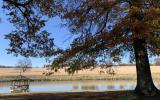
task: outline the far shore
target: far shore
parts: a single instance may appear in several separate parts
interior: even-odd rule
[[[77,72],[73,75],[69,75],[64,69],[61,69],[57,72],[49,76],[44,75],[43,73],[48,71],[44,68],[33,68],[26,72],[21,74],[27,77],[32,81],[65,81],[82,80],[136,80],[136,67],[134,66],[116,66],[114,67],[113,68],[115,72],[115,75],[111,75],[106,73],[106,70],[108,69],[102,69],[98,67],[92,70],[88,69],[86,70],[82,70]],[[19,75],[19,70],[18,70],[14,68],[0,68],[0,82],[7,82],[11,80],[17,78],[15,77]],[[154,80],[160,80],[160,66],[151,66],[151,70],[152,74]]]

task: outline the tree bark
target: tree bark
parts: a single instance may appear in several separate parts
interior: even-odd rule
[[[152,79],[150,67],[147,51],[146,42],[144,39],[135,39],[133,44],[134,48],[136,63],[137,79],[137,85],[134,92],[139,95],[152,96],[159,94],[159,91],[155,86]]]

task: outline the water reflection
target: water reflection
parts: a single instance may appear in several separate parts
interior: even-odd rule
[[[29,92],[29,88],[27,89],[15,89],[17,90],[10,89],[10,92],[13,93],[20,93],[25,92]]]
[[[74,85],[72,86],[73,90],[79,90],[79,86],[78,85]]]
[[[125,86],[124,85],[120,85],[119,87],[121,90],[125,88]]]
[[[132,90],[134,89],[136,85],[134,81],[129,81],[131,82],[125,81],[59,81],[57,82],[36,82],[30,83],[29,93],[30,92],[47,92],[51,91],[55,92],[59,92],[76,91],[100,91],[117,90]],[[0,83],[0,93],[10,93],[10,84],[8,83]]]
[[[97,86],[81,86],[81,90],[99,90]]]
[[[109,90],[113,90],[114,89],[114,85],[108,85],[107,88]]]

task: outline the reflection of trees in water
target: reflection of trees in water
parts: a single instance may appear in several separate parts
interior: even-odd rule
[[[135,88],[135,84],[122,84],[124,85],[119,85],[118,89],[123,90],[133,90]]]
[[[73,90],[78,90],[79,88],[79,86],[78,85],[74,85],[73,88]]]
[[[81,89],[84,90],[98,90],[98,87],[96,86],[81,86]]]
[[[30,91],[29,87],[28,89],[24,89],[14,90],[10,92],[12,93],[19,93],[30,92]]]
[[[112,90],[115,89],[114,85],[109,85],[107,86],[108,90]]]
[[[107,88],[109,90],[133,90],[135,88],[136,84],[131,83],[129,84],[118,84],[108,85]]]
[[[119,89],[121,90],[125,89],[125,85],[119,85]]]

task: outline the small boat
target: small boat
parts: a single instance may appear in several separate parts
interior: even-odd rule
[[[11,80],[10,92],[12,93],[19,92],[29,92],[29,78],[25,78],[27,77],[20,75],[15,78],[17,79]]]

